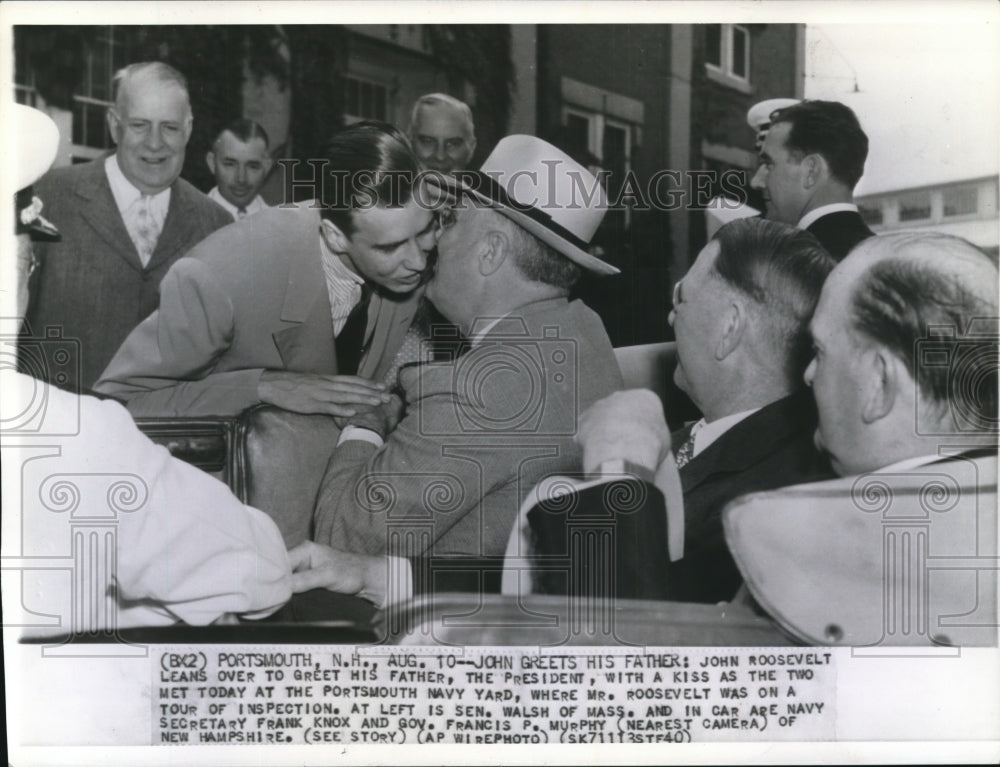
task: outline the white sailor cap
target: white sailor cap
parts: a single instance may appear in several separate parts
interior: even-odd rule
[[[770,126],[770,116],[774,111],[792,106],[801,102],[801,100],[792,98],[776,98],[762,101],[752,106],[747,113],[747,124],[757,132],[755,149],[759,152],[762,146]]]

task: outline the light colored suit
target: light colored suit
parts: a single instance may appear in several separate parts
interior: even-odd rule
[[[538,302],[502,319],[466,354],[453,362],[427,364],[402,370],[399,380],[406,393],[407,413],[380,449],[364,441],[349,440],[335,450],[319,493],[315,519],[315,540],[337,547],[374,554],[387,552],[404,556],[457,554],[490,556],[503,554],[522,499],[543,476],[580,470],[581,453],[574,440],[579,415],[595,401],[622,387],[622,380],[609,339],[597,315],[580,302],[556,299]]]
[[[50,328],[57,328],[64,338],[79,340],[79,376],[75,362],[58,366],[58,376],[43,369],[25,370],[72,391],[92,386],[130,331],[156,308],[158,285],[173,263],[207,235],[232,221],[224,210],[183,179],[177,179],[171,187],[170,207],[155,249],[147,266],[143,267],[111,192],[102,157],[89,163],[53,169],[35,185],[35,192],[44,204],[43,214],[61,231],[61,241],[34,244],[43,266],[33,280],[33,289],[26,320],[32,332],[41,336]]]
[[[133,331],[110,363],[95,390],[126,400],[129,409],[135,416],[232,415],[260,402],[256,390],[264,369],[320,374],[337,374],[330,301],[321,263],[319,211],[305,203],[297,207],[267,209],[229,226],[203,241],[171,269],[161,284],[160,308]],[[420,292],[398,299],[374,294],[369,308],[368,343],[357,374],[378,379],[388,371],[411,323]]]

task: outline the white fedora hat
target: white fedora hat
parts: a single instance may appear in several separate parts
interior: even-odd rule
[[[37,239],[59,239],[59,233],[56,227],[41,215],[43,204],[33,194],[32,185],[47,172],[56,156],[59,142],[59,134],[57,126],[49,116],[39,110],[18,103],[7,103],[10,120],[8,127],[13,133],[6,138],[14,144],[14,175],[16,187],[15,206],[17,234],[26,233]]]
[[[556,147],[536,137],[528,135],[511,135],[500,140],[479,171],[461,171],[456,174],[456,183],[460,188],[512,220],[543,242],[582,267],[600,274],[617,274],[620,270],[586,251],[608,208],[607,195],[599,180],[585,168]]]

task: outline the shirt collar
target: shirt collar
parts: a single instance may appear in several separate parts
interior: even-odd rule
[[[857,204],[840,202],[842,203],[833,203],[821,206],[810,211],[803,216],[797,226],[801,229],[806,229],[817,220],[826,215],[837,212],[858,212]]]
[[[208,197],[221,206],[230,213],[234,220],[238,220],[239,208],[231,203],[222,196],[217,185],[208,192]],[[259,194],[244,207],[246,216],[266,207],[266,206]]]
[[[104,167],[118,211],[123,215],[136,201],[142,197],[143,193],[130,182],[124,175],[117,160],[117,153],[109,155],[105,160]],[[171,188],[168,188],[150,197],[154,205],[166,209],[169,205]]]
[[[496,325],[509,315],[509,313],[495,318],[477,318],[473,326],[473,332],[470,337],[470,346],[474,347],[478,345]]]
[[[694,442],[692,458],[702,452],[729,430],[743,420],[757,412],[760,408],[755,408],[722,417],[707,423],[704,418],[693,426],[691,432]]]
[[[319,238],[320,242],[321,256],[324,267],[324,272],[334,279],[346,282],[352,282],[362,286],[365,282],[365,279],[355,273],[344,264],[340,257],[329,248],[324,238],[320,234]]]

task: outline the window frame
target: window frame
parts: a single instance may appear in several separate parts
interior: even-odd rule
[[[751,37],[749,27],[741,24],[720,24],[720,51],[721,61],[718,65],[705,59],[706,73],[710,79],[745,92],[749,93],[751,85]],[[742,61],[745,74],[741,75],[736,72],[734,67],[735,51],[735,33],[741,34],[745,42]]]

